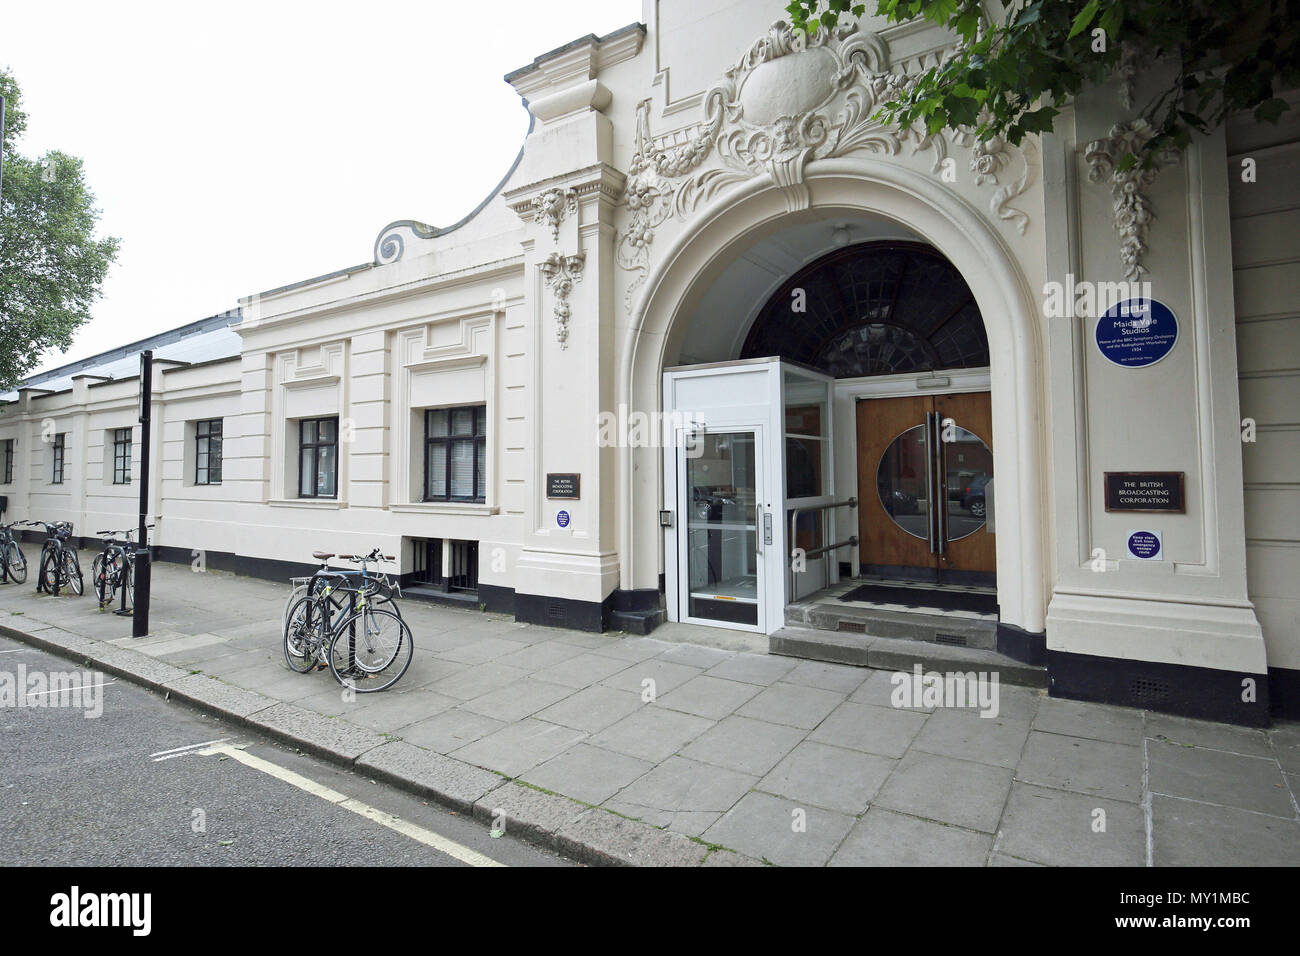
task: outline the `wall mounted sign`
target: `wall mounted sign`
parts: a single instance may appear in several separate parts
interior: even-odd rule
[[[561,528],[566,528],[570,523],[570,514],[566,511],[562,510],[557,512],[556,519],[557,525]]]
[[[1174,348],[1179,334],[1178,322],[1173,312],[1161,302],[1153,299],[1132,298],[1115,303],[1098,320],[1095,335],[1097,345],[1102,355],[1112,363],[1123,367],[1138,368],[1153,365],[1165,357]]]
[[[1185,513],[1184,486],[1184,472],[1105,472],[1105,511],[1110,512],[1148,512]]]
[[[1163,560],[1162,543],[1162,535],[1161,531],[1143,530],[1130,530],[1126,532],[1127,541],[1126,548],[1130,557],[1142,560]]]
[[[562,473],[564,474],[548,473],[546,477],[547,481],[547,499],[580,499],[580,474]]]

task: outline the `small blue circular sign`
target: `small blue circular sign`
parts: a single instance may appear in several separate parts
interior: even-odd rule
[[[560,528],[564,528],[568,526],[570,522],[570,514],[566,511],[562,510],[557,513],[556,518],[557,523]]]
[[[1173,312],[1161,302],[1153,299],[1133,298],[1115,303],[1102,315],[1097,324],[1095,336],[1097,345],[1102,355],[1116,365],[1134,368],[1149,366],[1159,362],[1173,349],[1178,337],[1178,322]]]
[[[1151,559],[1160,553],[1161,543],[1158,536],[1150,532],[1135,532],[1128,538],[1128,550],[1135,557],[1143,559]]]

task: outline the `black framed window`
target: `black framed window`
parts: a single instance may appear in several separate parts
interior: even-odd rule
[[[338,444],[338,418],[331,417],[300,420],[299,485],[299,498],[337,498]]]
[[[113,431],[113,484],[129,484],[131,480],[131,428],[120,428]]]
[[[196,439],[195,458],[196,466],[195,483],[201,485],[220,484],[222,480],[223,434],[223,419],[196,421]]]
[[[65,445],[66,433],[58,433],[53,436],[52,448],[53,452],[52,474],[51,482],[55,484],[63,484],[65,464]]]
[[[0,467],[2,467],[2,483],[9,484],[13,482],[14,439],[7,439],[0,443]]]
[[[486,405],[432,409],[425,411],[425,501],[456,501],[485,502],[486,474]]]

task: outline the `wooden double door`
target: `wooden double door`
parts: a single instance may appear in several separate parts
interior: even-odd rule
[[[861,571],[944,583],[995,584],[994,492],[990,395],[983,392],[858,400],[856,409],[859,489],[859,530]]]

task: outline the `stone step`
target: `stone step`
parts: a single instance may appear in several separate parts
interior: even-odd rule
[[[928,642],[948,646],[992,650],[996,647],[996,621],[992,619],[962,616],[951,613],[875,608],[845,602],[792,604],[787,606],[785,620],[788,626],[813,628],[832,632]]]
[[[949,646],[925,641],[846,633],[806,627],[786,626],[769,635],[769,653],[773,654],[890,670],[910,671],[919,663],[924,671],[997,673],[1000,682],[1035,688],[1047,688],[1047,672],[1045,667],[1025,664],[988,649]]]

